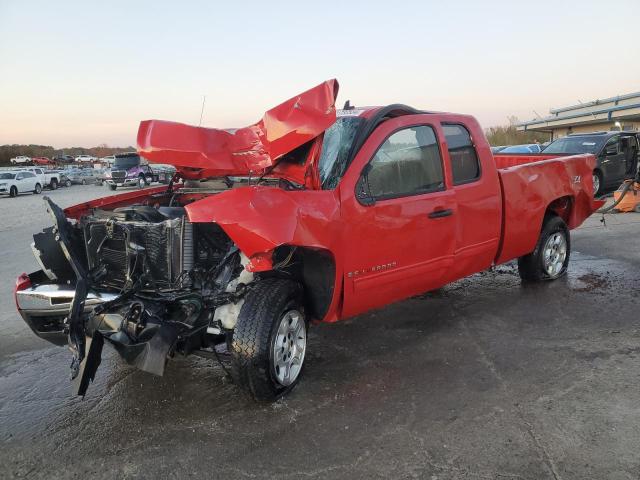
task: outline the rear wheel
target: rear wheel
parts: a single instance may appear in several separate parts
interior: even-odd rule
[[[108,184],[108,186],[111,191],[115,191],[117,187],[116,185]]]
[[[58,187],[58,183],[57,179],[53,178],[50,183],[50,187],[52,190],[56,190]]]
[[[35,187],[34,193],[36,194],[40,194],[42,191],[42,187],[38,182]]]
[[[140,175],[138,179],[138,184],[137,182],[138,188],[144,188],[147,184],[146,180],[144,176],[145,175]]]
[[[10,197],[16,197],[18,194],[18,190],[16,186],[12,186],[10,189]]]
[[[594,170],[593,173],[593,187],[594,197],[595,197],[599,196],[602,192],[602,188],[603,178],[602,173],[598,170]]]
[[[301,376],[306,351],[308,323],[305,318],[302,302],[302,287],[297,283],[289,280],[277,279],[266,279],[259,282],[249,291],[240,312],[231,343],[232,366],[231,371],[235,382],[257,401],[273,401],[290,391],[297,383]]]
[[[546,217],[542,230],[535,249],[533,252],[518,259],[518,266],[521,279],[527,281],[531,281],[554,280],[565,274],[569,263],[570,255],[570,236],[568,228],[564,221],[559,217],[554,215]]]
[[[84,179],[82,179],[81,183],[82,185],[86,185],[86,180]]]

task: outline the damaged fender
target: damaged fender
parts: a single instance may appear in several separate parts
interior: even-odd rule
[[[341,292],[342,278],[342,256],[337,254],[343,229],[339,212],[338,190],[315,191],[311,190],[291,191],[260,186],[251,186],[233,189],[203,199],[185,206],[190,222],[203,223],[213,222],[220,226],[229,237],[249,259],[246,269],[253,272],[272,270],[272,253],[279,246],[296,246],[328,252],[335,263],[335,269],[331,292]],[[318,318],[327,321],[337,321],[340,298],[334,298],[330,293],[330,307]]]

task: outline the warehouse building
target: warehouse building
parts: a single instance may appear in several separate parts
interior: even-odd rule
[[[555,139],[573,133],[580,133],[598,131],[623,130],[640,130],[640,92],[602,99],[565,107],[551,109],[549,116],[517,124],[517,131],[532,131],[547,132],[551,134],[551,138]]]

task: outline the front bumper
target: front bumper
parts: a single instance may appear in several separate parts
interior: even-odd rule
[[[109,178],[110,179],[105,179],[104,182],[105,183],[109,185],[114,185],[118,187],[129,186],[137,186],[138,182],[138,177],[134,177],[136,178],[132,178],[121,180],[117,179],[119,180],[114,181],[113,179]]]
[[[15,296],[16,303],[19,313],[27,324],[36,335],[54,344],[62,346],[67,344],[68,326],[65,322],[70,310],[71,304],[75,294],[75,288],[70,285],[62,284],[58,285],[52,284],[43,284],[16,291]],[[87,296],[84,306],[84,314],[90,313],[98,305],[115,299],[117,295],[111,293],[90,291]]]

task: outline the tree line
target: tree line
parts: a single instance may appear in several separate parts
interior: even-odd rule
[[[491,146],[502,146],[526,144],[539,143],[543,143],[550,140],[550,133],[529,131],[517,131],[516,124],[519,122],[517,117],[508,117],[509,125],[491,127],[485,130],[486,137]]]
[[[0,166],[5,166],[10,165],[10,159],[17,156],[40,157],[47,157],[51,159],[58,155],[70,155],[74,157],[81,155],[90,155],[99,158],[120,153],[135,151],[135,147],[131,146],[127,147],[110,147],[104,144],[89,148],[79,147],[72,147],[57,149],[51,146],[39,145],[34,144],[26,145],[12,144],[14,145],[0,145]]]

